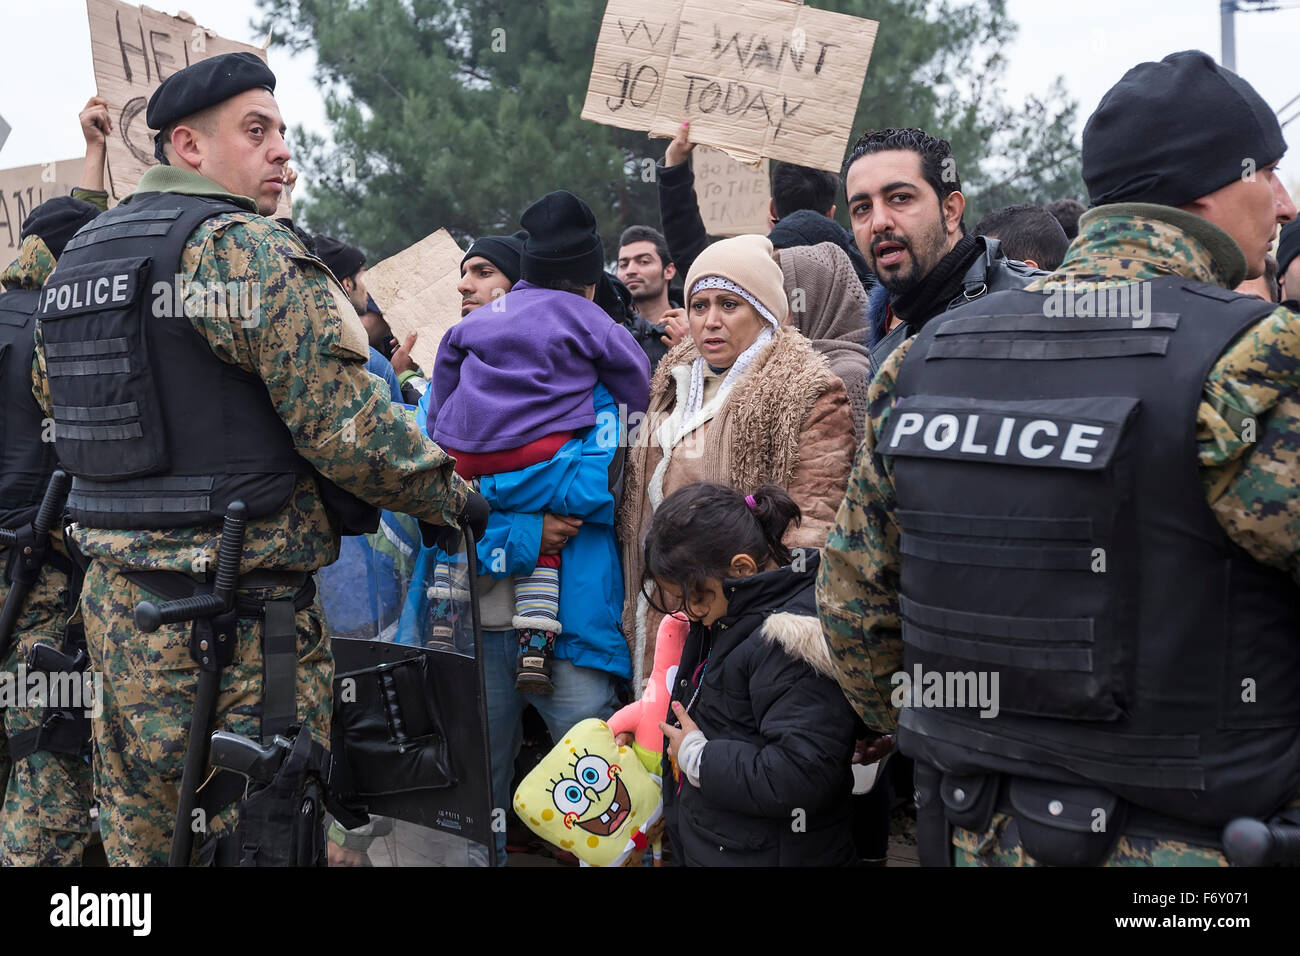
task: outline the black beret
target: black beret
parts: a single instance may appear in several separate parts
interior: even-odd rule
[[[155,156],[163,163],[162,132],[170,124],[252,89],[264,88],[273,93],[276,80],[273,73],[262,59],[248,51],[220,55],[197,62],[169,76],[154,92],[147,103],[146,124],[155,131]]]
[[[20,233],[20,241],[30,235],[39,236],[56,260],[61,256],[67,243],[79,229],[100,215],[101,210],[93,204],[67,196],[59,196],[46,201],[35,207],[23,222]]]
[[[339,280],[355,276],[365,263],[365,255],[357,248],[328,236],[318,234],[315,238],[316,244],[316,254]]]
[[[1265,167],[1282,156],[1286,147],[1275,113],[1248,83],[1202,51],[1185,51],[1133,67],[1105,94],[1082,133],[1082,175],[1093,206],[1121,202],[1141,202],[1181,206],[1238,180],[1248,170]]]
[[[513,284],[519,281],[521,273],[521,259],[528,233],[523,229],[510,236],[487,236],[477,239],[465,254],[461,261],[462,271],[466,261],[473,257],[482,257],[498,268]]]

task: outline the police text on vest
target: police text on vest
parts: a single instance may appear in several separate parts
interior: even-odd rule
[[[887,448],[891,450],[900,448],[909,436],[918,436],[922,446],[930,452],[940,453],[951,452],[947,457],[1020,458],[1032,461],[1051,458],[1067,463],[1090,464],[1093,460],[1093,454],[1106,430],[1104,426],[1079,422],[1062,422],[1055,419],[984,415],[971,413],[916,412],[901,412]]]
[[[107,307],[126,304],[130,301],[131,274],[120,273],[52,283],[45,287],[42,302],[43,311],[57,310],[62,311],[82,310],[91,307]]]

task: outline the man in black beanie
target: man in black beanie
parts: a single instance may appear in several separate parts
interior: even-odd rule
[[[844,690],[867,725],[915,760],[919,854],[926,865],[1223,865],[1239,846],[1225,838],[1225,826],[1239,816],[1269,821],[1300,802],[1300,532],[1300,324],[1287,309],[1230,290],[1263,271],[1273,231],[1297,212],[1275,169],[1285,147],[1275,115],[1248,83],[1196,50],[1135,66],[1104,97],[1082,133],[1083,176],[1092,203],[1060,268],[1022,290],[992,294],[934,320],[894,352],[874,379],[868,431],[823,557],[816,598]],[[990,698],[933,699],[930,677],[959,671],[998,679]],[[899,669],[925,686],[899,686]]]
[[[368,297],[363,278],[366,262],[364,253],[360,249],[328,236],[320,234],[315,236],[316,254],[325,264],[339,281],[359,316],[366,310]]]
[[[521,259],[528,232],[521,230],[511,235],[484,236],[474,241],[462,259],[460,266],[460,281],[457,288],[462,297],[460,306],[462,318],[480,306],[496,300],[509,291],[521,277]]]

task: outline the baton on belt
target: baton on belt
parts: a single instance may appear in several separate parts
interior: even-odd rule
[[[156,604],[150,601],[141,601],[135,608],[135,622],[142,632],[153,632],[163,625],[191,621],[190,655],[201,667],[186,749],[169,863],[173,867],[189,866],[194,842],[193,816],[199,782],[206,773],[222,668],[233,660],[237,635],[238,615],[235,600],[246,520],[246,508],[242,501],[230,502],[223,522],[217,564],[212,592]]]

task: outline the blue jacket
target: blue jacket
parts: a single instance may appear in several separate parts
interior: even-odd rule
[[[579,665],[631,679],[632,661],[622,630],[623,583],[621,562],[615,536],[615,502],[610,486],[610,468],[624,438],[617,405],[603,384],[594,389],[595,425],[562,446],[550,460],[522,470],[481,477],[479,490],[493,508],[486,531],[477,548],[480,572],[498,579],[531,572],[535,568],[541,542],[543,512],[579,516],[585,523],[561,552],[559,618],[564,628],[556,644],[555,656]],[[439,555],[427,548],[417,565],[400,629],[403,642],[420,632],[427,612],[426,588],[418,585]],[[416,411],[421,428],[427,412],[427,392]]]
[[[390,362],[375,347],[370,347],[370,357],[366,364],[367,371],[385,381],[389,388],[391,401],[402,405],[403,401],[399,380]]]
[[[317,571],[322,606],[332,633],[344,637],[372,637],[394,624],[403,608],[405,586],[412,561],[420,544],[418,529],[413,519],[384,510],[380,528],[375,534],[341,537],[339,560]]]

